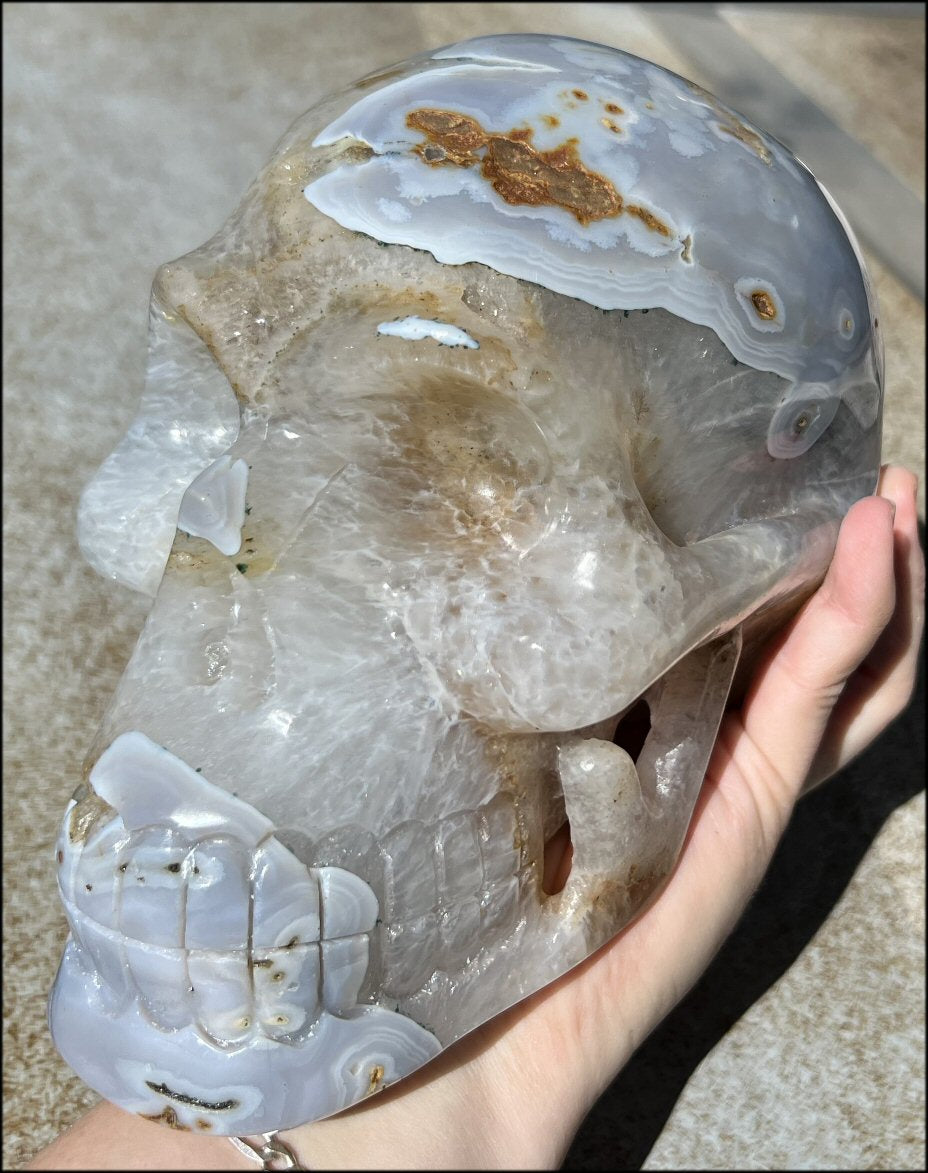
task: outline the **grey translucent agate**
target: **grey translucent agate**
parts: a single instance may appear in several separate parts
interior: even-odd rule
[[[514,36],[472,40],[384,71],[319,104],[292,127],[230,221],[202,248],[159,270],[152,293],[150,368],[138,420],[86,490],[79,515],[82,549],[101,572],[157,597],[102,727],[58,840],[59,879],[72,933],[51,1000],[51,1030],[66,1060],[107,1099],[174,1126],[231,1135],[285,1128],[332,1113],[408,1074],[463,1034],[580,962],[633,918],[674,867],[743,646],[753,650],[819,581],[846,508],[874,488],[879,462],[881,358],[872,298],[857,250],[826,193],[782,146],[682,79],[614,49],[555,38]],[[429,153],[410,113],[426,109],[511,140],[535,176],[498,191],[480,157],[454,157],[454,139]],[[584,191],[616,193],[608,216],[528,197],[560,158]],[[574,860],[563,892],[542,892],[544,842],[569,818]],[[621,717],[644,697],[652,729],[635,761],[612,739]]]

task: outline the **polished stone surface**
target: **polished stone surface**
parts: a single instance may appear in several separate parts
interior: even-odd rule
[[[141,382],[147,292],[156,264],[199,244],[229,212],[267,154],[269,141],[321,93],[388,60],[466,36],[503,31],[555,31],[623,46],[692,77],[686,59],[661,41],[641,7],[576,5],[570,11],[514,5],[275,5],[18,5],[5,11],[6,195],[5,413],[6,641],[5,929],[6,1163],[16,1167],[95,1099],[58,1060],[47,1034],[44,1003],[65,932],[52,881],[51,852],[62,800],[73,788],[72,763],[88,746],[137,635],[146,604],[96,578],[77,550],[73,521],[78,493],[132,416]],[[617,1083],[579,1134],[569,1166],[614,1168],[621,1146],[652,1167],[923,1168],[923,917],[922,845],[923,725],[914,706],[878,746],[797,812],[774,871],[715,969],[630,1063],[624,1077],[640,1090],[637,1099]],[[887,389],[884,458],[923,468],[923,307],[872,260],[886,337]],[[849,60],[846,77],[864,69],[876,92],[894,85],[900,58]],[[881,37],[903,48],[924,31],[922,20],[881,20]],[[906,178],[888,135],[882,160]]]

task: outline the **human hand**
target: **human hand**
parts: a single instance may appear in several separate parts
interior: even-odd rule
[[[914,476],[900,468],[886,467],[876,496],[855,503],[842,526],[832,564],[822,585],[764,656],[741,708],[725,716],[678,865],[656,900],[616,938],[557,982],[476,1030],[404,1082],[348,1112],[283,1134],[305,1166],[315,1168],[556,1168],[587,1111],[649,1033],[698,978],[736,922],[764,873],[799,795],[840,768],[875,739],[906,705],[912,692],[924,617],[924,561],[918,540]],[[226,1140],[155,1130],[111,1105],[100,1106],[34,1162],[33,1168],[246,1168],[247,1162]],[[547,877],[553,890],[563,883],[571,861],[567,842],[558,874]]]

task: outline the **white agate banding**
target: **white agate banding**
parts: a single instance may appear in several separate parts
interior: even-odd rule
[[[352,140],[372,148],[369,159],[344,163],[309,183],[305,198],[338,223],[382,241],[426,249],[444,265],[477,262],[605,309],[664,307],[685,320],[710,326],[738,360],[796,383],[829,381],[839,395],[848,371],[869,344],[874,314],[855,251],[821,187],[787,149],[703,90],[662,68],[619,51],[605,50],[591,58],[584,43],[556,37],[515,35],[472,39],[422,58],[422,68],[363,95],[315,136],[316,148]],[[495,143],[533,155],[535,172],[543,171],[551,152],[574,150],[578,184],[572,196],[539,194],[538,175],[519,193],[521,159],[491,163]],[[841,330],[828,316],[838,290],[851,328]]]
[[[105,1097],[131,1111],[201,1132],[240,1134],[289,1127],[349,1105],[355,1086],[377,1071],[378,1089],[408,1073],[441,1049],[438,1040],[418,1024],[384,1007],[358,1003],[369,961],[369,936],[378,915],[377,898],[360,878],[340,868],[306,868],[273,836],[272,824],[249,805],[211,785],[202,775],[137,731],[118,737],[90,772],[91,789],[67,811],[58,844],[61,891],[72,933],[50,1002],[50,1024],[57,1047],[77,1071]],[[95,889],[107,898],[90,906],[83,897]]]

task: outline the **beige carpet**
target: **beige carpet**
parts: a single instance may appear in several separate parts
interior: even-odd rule
[[[287,124],[329,89],[409,54],[478,33],[535,30],[601,40],[655,60],[714,88],[661,33],[648,6],[520,4],[10,4],[4,6],[5,372],[4,1168],[17,1168],[96,1098],[59,1061],[46,1031],[45,1002],[65,937],[51,863],[55,829],[91,739],[145,615],[143,602],[100,580],[82,563],[72,530],[78,492],[130,421],[142,382],[149,283],[157,265],[198,245],[220,225]],[[800,810],[769,882],[709,977],[643,1050],[586,1123],[567,1164],[576,1168],[924,1168],[923,939],[923,723],[914,707],[868,756]],[[924,18],[788,11],[732,12],[728,23],[924,199]],[[924,462],[924,308],[883,265],[873,265],[888,353],[885,456],[921,470]]]

